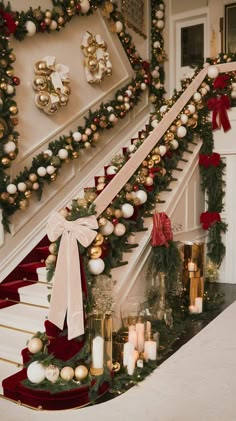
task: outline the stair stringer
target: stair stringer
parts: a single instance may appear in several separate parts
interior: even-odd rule
[[[204,241],[205,237],[205,233],[200,226],[199,217],[200,213],[204,211],[204,196],[201,190],[198,160],[198,155],[203,141],[198,140],[197,145],[193,147],[191,159],[189,159],[189,154],[187,154],[188,161],[184,166],[182,172],[177,174],[178,180],[174,182],[170,185],[171,189],[173,183],[175,184],[171,192],[163,192],[160,197],[161,200],[165,198],[166,202],[157,205],[156,211],[160,212],[164,212],[170,217],[174,234],[174,240],[181,241],[199,240]],[[131,294],[134,289],[139,292],[141,303],[144,292],[144,288],[145,278],[145,267],[151,252],[150,242],[152,226],[152,218],[145,218],[145,227],[148,230],[135,234],[135,243],[138,243],[138,247],[134,248],[130,254],[126,253],[123,260],[128,262],[127,266],[122,266],[112,270],[112,276],[114,284],[114,307],[115,317],[114,323],[115,329],[119,327],[120,321],[119,315],[121,306]],[[190,203],[194,195],[194,201],[192,206]],[[141,287],[137,287],[136,282]]]

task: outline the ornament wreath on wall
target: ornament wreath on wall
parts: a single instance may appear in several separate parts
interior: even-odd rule
[[[44,11],[39,7],[35,9],[30,8],[27,12],[20,12],[12,11],[10,4],[0,3],[0,15],[1,39],[0,52],[1,100],[2,118],[0,122],[0,134],[1,138],[0,151],[0,203],[3,210],[3,224],[5,229],[9,231],[9,217],[19,209],[23,210],[28,207],[31,195],[35,191],[39,200],[41,198],[45,182],[50,183],[56,179],[60,167],[69,160],[78,158],[80,149],[88,148],[97,144],[102,130],[113,128],[119,118],[124,118],[129,111],[136,105],[150,81],[147,63],[141,59],[130,36],[125,30],[125,24],[122,14],[118,11],[116,6],[108,1],[84,1],[70,0],[63,2],[54,0],[53,9]],[[19,85],[20,79],[14,75],[13,64],[15,60],[15,56],[9,46],[9,40],[10,34],[19,40],[23,40],[26,36],[32,36],[37,32],[50,32],[58,31],[68,23],[74,15],[88,15],[94,12],[100,6],[103,16],[109,20],[110,29],[117,33],[132,66],[136,73],[128,85],[117,91],[113,100],[100,106],[100,109],[85,117],[86,123],[84,127],[80,126],[76,132],[63,136],[58,140],[51,142],[45,151],[34,157],[30,168],[26,168],[11,181],[5,171],[16,158],[18,151],[18,139],[19,135],[14,128],[18,123],[18,112],[17,105],[13,98],[15,94],[15,86]]]

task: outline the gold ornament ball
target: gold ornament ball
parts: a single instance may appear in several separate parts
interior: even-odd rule
[[[84,380],[88,375],[88,371],[87,367],[83,365],[80,365],[76,367],[75,370],[74,375],[75,373],[75,378],[80,381]]]
[[[98,259],[102,254],[102,250],[100,246],[92,246],[89,251],[89,254],[92,259]]]
[[[49,250],[50,254],[55,255],[57,255],[58,251],[58,247],[56,243],[54,242],[55,243],[51,243],[49,246]]]
[[[32,191],[28,190],[27,191],[26,190],[24,194],[26,198],[30,198],[32,193],[30,192]]]
[[[8,69],[7,68],[6,73],[8,77],[13,77],[14,74],[14,70],[12,69]]]
[[[60,373],[60,376],[63,380],[68,381],[72,380],[74,376],[74,371],[72,367],[66,366],[64,367],[63,367]]]
[[[17,155],[16,154],[15,152],[11,152],[7,155],[9,155],[10,160],[15,160]]]
[[[105,226],[107,222],[107,219],[103,217],[99,219],[98,223],[100,227],[103,226]]]
[[[43,343],[41,339],[36,337],[31,339],[30,340],[27,346],[30,353],[34,354],[39,352],[41,351],[43,347]]]
[[[15,54],[11,53],[10,53],[8,57],[10,58],[8,59],[12,62],[15,62],[16,58]]]
[[[1,161],[3,166],[8,166],[10,163],[10,159],[6,157],[3,157]]]
[[[72,157],[73,159],[77,159],[79,157],[79,153],[75,151],[72,152]]]
[[[29,205],[29,203],[27,199],[24,199],[19,202],[19,207],[21,210],[25,210]]]
[[[7,201],[9,197],[9,193],[5,192],[1,193],[1,194],[0,198],[1,196],[1,200],[6,201]]]
[[[122,217],[122,213],[121,209],[115,209],[114,214],[115,217],[117,218],[121,218]]]
[[[46,266],[50,266],[55,263],[56,259],[56,256],[52,254],[51,254],[46,258],[45,262]]]
[[[31,173],[29,176],[30,183],[31,182],[35,182],[37,179],[37,175],[35,173]]]
[[[54,181],[56,180],[57,176],[57,174],[55,173],[51,175],[50,176],[51,180]]]
[[[94,243],[93,241],[94,246],[99,246],[103,244],[104,240],[104,236],[100,233],[98,233],[95,238]]]

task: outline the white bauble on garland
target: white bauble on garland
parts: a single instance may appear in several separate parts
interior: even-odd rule
[[[36,32],[36,26],[34,22],[30,20],[28,20],[27,22],[26,20],[25,27],[27,32],[26,36],[30,37],[34,35]]]
[[[134,207],[130,204],[129,203],[125,203],[121,206],[122,216],[125,218],[129,218],[133,215],[134,211]]]
[[[174,140],[170,141],[170,144],[174,150],[178,149],[179,143],[176,139],[172,139]]]
[[[144,204],[147,200],[147,193],[143,190],[137,190],[136,193],[136,197],[139,199],[140,203],[140,204]]]
[[[188,116],[185,114],[181,114],[180,117],[181,122],[184,124],[186,124],[188,120]]]
[[[118,34],[119,33],[123,30],[123,25],[121,21],[116,21],[115,26],[115,30]]]
[[[187,107],[187,108],[190,113],[190,114],[194,114],[196,110],[196,109],[195,105],[191,104],[190,103]]]
[[[46,149],[44,152],[44,154],[48,155],[50,158],[53,154],[53,153],[50,149]]]
[[[126,231],[126,228],[124,224],[120,223],[119,223],[115,225],[114,230],[114,234],[119,237],[124,235]]]
[[[45,372],[45,367],[38,361],[34,361],[28,366],[27,371],[27,377],[29,380],[31,382],[35,384],[41,383],[44,379],[45,380],[46,375]]]
[[[178,137],[181,138],[185,137],[187,133],[187,130],[185,126],[181,126],[177,127],[177,132],[176,132]]]
[[[160,145],[159,148],[159,153],[162,157],[163,156],[166,154],[167,150],[167,149],[165,145]]]
[[[37,173],[40,177],[44,177],[47,173],[47,171],[45,167],[42,166],[37,169]]]
[[[23,192],[25,192],[27,188],[26,184],[23,182],[19,182],[17,185],[17,187],[18,191]]]
[[[163,29],[165,24],[163,20],[158,20],[156,24],[156,27],[159,29]]]
[[[72,135],[74,141],[76,142],[80,142],[82,138],[82,134],[79,132],[74,132]]]
[[[16,144],[12,141],[8,141],[4,146],[3,148],[5,153],[7,153],[7,154],[15,151],[16,147]]]
[[[211,66],[209,66],[208,69],[207,74],[209,78],[214,79],[219,75],[219,71],[217,67],[213,65]]]
[[[193,96],[194,101],[197,102],[201,101],[202,97],[200,93],[199,92],[195,92]]]
[[[117,168],[114,166],[112,165],[108,167],[106,171],[107,175],[113,175],[117,173]]]
[[[8,185],[6,189],[9,194],[15,194],[17,192],[17,188],[15,184],[12,183]]]
[[[104,271],[105,265],[104,261],[100,258],[96,258],[98,259],[90,259],[88,262],[88,269],[90,273],[94,275],[98,275],[102,273]]]
[[[164,105],[162,106],[161,106],[159,111],[162,113],[165,113],[166,112],[168,107],[166,106],[168,105]]]
[[[55,171],[56,170],[54,166],[52,165],[48,165],[50,166],[47,166],[46,170],[49,175],[52,175]]]
[[[114,225],[108,220],[107,220],[106,224],[100,227],[100,232],[105,236],[111,235],[113,233],[114,229]]]
[[[89,0],[80,0],[81,12],[82,13],[84,14],[88,12],[90,8],[90,5]]]
[[[63,148],[58,151],[58,155],[60,159],[64,160],[68,158],[68,151],[65,149]]]
[[[88,375],[88,371],[87,367],[83,365],[80,365],[75,368],[75,378],[80,381],[84,380]]]
[[[158,120],[157,119],[153,119],[155,120],[152,120],[151,125],[153,128],[156,128],[158,124]]]
[[[41,339],[36,337],[31,339],[30,339],[27,345],[28,349],[30,353],[34,354],[41,351],[43,347],[43,343]]]

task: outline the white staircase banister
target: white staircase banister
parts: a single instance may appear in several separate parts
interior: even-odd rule
[[[112,200],[119,192],[141,164],[145,157],[149,154],[184,107],[191,98],[202,82],[205,78],[208,71],[208,67],[204,67],[197,75],[187,88],[172,107],[165,115],[158,125],[145,140],[143,143],[122,168],[95,200],[96,210],[98,216],[108,207]],[[232,71],[236,71],[236,62],[230,62],[216,65],[220,73],[224,73]]]

